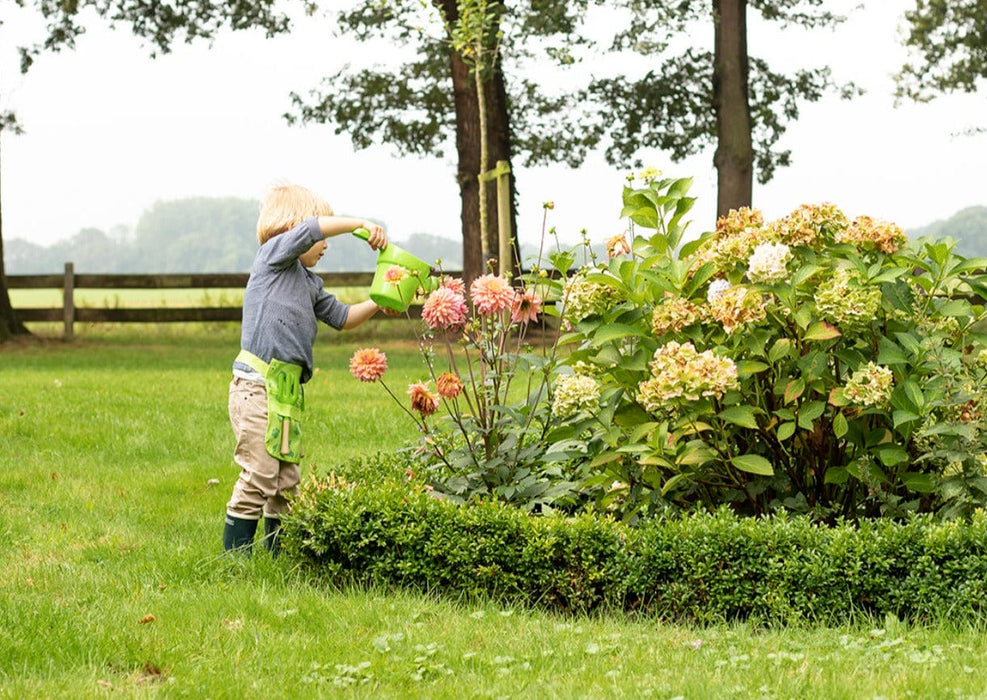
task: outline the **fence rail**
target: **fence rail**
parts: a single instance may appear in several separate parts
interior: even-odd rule
[[[93,308],[76,306],[75,289],[189,289],[244,288],[248,278],[247,273],[193,274],[75,274],[73,263],[66,263],[64,274],[30,275],[7,275],[8,289],[61,289],[63,293],[62,308],[16,308],[15,313],[21,322],[62,322],[64,326],[64,339],[73,340],[75,322],[144,323],[200,322],[213,321],[239,321],[243,318],[241,306],[129,308]],[[328,287],[370,287],[374,272],[340,272],[336,273],[317,273]],[[387,319],[395,317],[380,314],[380,318]]]

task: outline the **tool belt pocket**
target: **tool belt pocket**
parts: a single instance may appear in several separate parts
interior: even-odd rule
[[[268,400],[268,423],[265,438],[266,449],[272,456],[283,461],[299,463],[303,455],[302,446],[302,419],[304,408],[304,391],[300,381],[302,367],[273,359],[266,370],[265,378]]]

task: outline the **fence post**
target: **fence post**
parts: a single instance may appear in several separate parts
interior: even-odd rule
[[[511,171],[508,161],[498,161],[495,170],[497,178],[498,226],[498,252],[499,274],[504,275],[512,270],[514,262],[511,255],[511,244],[513,236],[511,221],[510,181]]]
[[[74,337],[74,323],[75,319],[74,296],[74,264],[70,262],[66,262],[64,270],[63,304],[64,340],[71,342]]]

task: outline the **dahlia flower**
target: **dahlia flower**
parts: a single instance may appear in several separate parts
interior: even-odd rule
[[[536,322],[539,314],[541,310],[542,300],[538,294],[532,290],[528,289],[521,292],[516,293],[512,307],[511,316],[512,323],[523,323]]]
[[[489,316],[511,308],[515,298],[515,291],[510,285],[507,279],[498,275],[489,274],[476,278],[470,286],[470,296],[478,313],[485,316]]]
[[[458,375],[451,372],[444,372],[436,378],[437,391],[439,395],[447,399],[455,399],[462,392],[463,386],[462,382]]]
[[[365,382],[374,382],[380,380],[387,368],[387,359],[385,354],[376,348],[358,349],[352,357],[349,366],[350,372],[359,380]]]
[[[409,385],[408,392],[410,399],[412,409],[418,412],[424,417],[430,416],[438,409],[440,402],[440,397],[436,394],[430,391],[426,383],[420,382]]]
[[[605,245],[608,257],[613,258],[621,255],[630,253],[631,249],[626,239],[625,234],[618,234],[605,240]]]
[[[407,271],[404,267],[397,265],[392,265],[384,271],[384,281],[391,284],[396,284],[404,280],[408,275]]]
[[[431,329],[452,330],[460,328],[466,323],[468,310],[465,298],[460,294],[456,293],[452,288],[443,286],[437,289],[429,295],[422,307],[422,318]]]

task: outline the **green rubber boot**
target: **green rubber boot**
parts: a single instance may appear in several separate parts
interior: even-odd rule
[[[264,541],[267,548],[272,556],[277,556],[281,548],[280,544],[281,522],[280,518],[274,518],[265,516],[264,520],[265,526],[265,534]]]
[[[250,555],[254,538],[258,525],[258,521],[238,518],[227,514],[225,518],[225,525],[223,539],[223,543],[225,551],[238,551]]]

